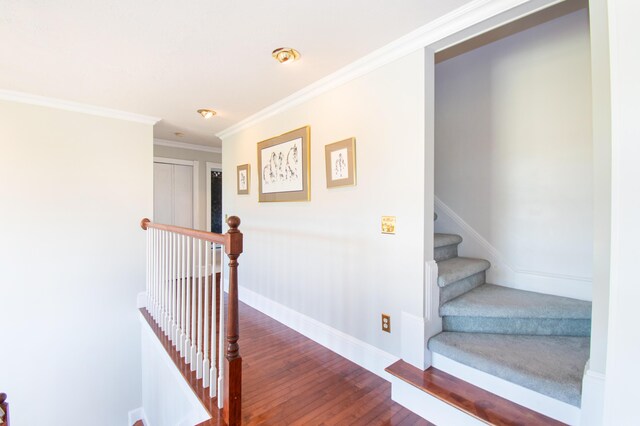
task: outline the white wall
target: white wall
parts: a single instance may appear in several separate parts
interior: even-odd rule
[[[640,328],[638,324],[638,302],[640,298],[640,286],[638,282],[638,262],[640,234],[640,193],[639,189],[640,171],[638,164],[640,157],[640,103],[640,84],[638,78],[640,74],[640,58],[638,54],[637,41],[640,37],[638,18],[640,14],[640,3],[629,0],[608,0],[608,7],[611,72],[612,150],[612,212],[611,267],[609,321],[605,398],[605,425],[623,425],[638,424],[637,392],[633,387],[640,379],[640,371],[637,365],[640,358]]]
[[[423,316],[424,220],[424,52],[420,50],[285,111],[229,137],[223,138],[223,174],[234,177],[237,165],[250,163],[252,176],[250,195],[236,195],[236,179],[225,179],[223,186],[223,204],[225,213],[238,215],[242,220],[240,228],[244,233],[244,252],[240,258],[239,276],[240,284],[265,297],[392,354],[400,355],[400,312],[404,311],[419,317]],[[258,203],[257,142],[305,125],[311,126],[311,202]],[[356,137],[357,186],[326,189],[324,145],[349,137]],[[397,215],[397,235],[383,235],[379,232],[381,215]],[[391,315],[392,334],[381,332],[380,316],[383,312]]]
[[[211,418],[196,396],[151,328],[144,317],[140,314],[142,350],[142,400],[147,426],[192,426]]]
[[[490,258],[495,263],[488,277],[497,283],[586,299],[591,297],[593,234],[593,181],[589,28],[587,10],[581,10],[548,22],[440,63],[436,67],[436,196],[485,240],[494,251],[494,259],[481,247],[474,250],[469,243],[462,245],[461,254]],[[454,231],[458,229],[443,229],[444,218],[435,225],[441,231]],[[500,274],[500,268],[512,270],[514,274]]]
[[[141,405],[140,336],[136,313],[136,296],[145,286],[145,236],[139,225],[140,218],[152,214],[152,125],[143,124],[0,100],[0,221],[2,228],[0,240],[0,307],[2,322],[2,365],[0,369],[0,384],[10,397],[12,425],[62,424],[73,425],[126,425],[128,411]]]
[[[154,145],[154,157],[160,157],[184,160],[198,161],[198,203],[198,211],[196,223],[194,227],[198,229],[208,229],[206,224],[207,210],[208,207],[206,202],[207,198],[206,190],[207,186],[207,179],[211,179],[207,175],[206,162],[211,162],[220,164],[222,162],[220,153],[201,151],[158,145]]]

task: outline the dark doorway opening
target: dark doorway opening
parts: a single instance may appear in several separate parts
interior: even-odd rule
[[[211,178],[211,232],[218,233],[222,233],[222,172],[218,171],[212,170],[210,180]]]

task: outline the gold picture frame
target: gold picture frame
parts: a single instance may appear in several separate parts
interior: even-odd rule
[[[237,165],[237,195],[244,195],[249,194],[250,182],[250,164]]]
[[[356,161],[355,138],[352,137],[341,141],[326,145],[325,148],[325,154],[326,176],[327,188],[356,185]]]
[[[257,144],[259,195],[259,202],[310,201],[310,127],[306,126],[269,139]]]

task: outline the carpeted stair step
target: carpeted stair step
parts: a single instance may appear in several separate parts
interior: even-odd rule
[[[485,271],[490,267],[490,263],[483,259],[479,259],[460,257],[451,258],[437,263],[438,267],[438,284],[440,288],[440,305],[485,283],[486,277]]]
[[[458,362],[564,402],[579,407],[581,400],[581,385],[584,368],[589,357],[590,338],[586,337],[564,336],[537,336],[469,333],[443,332],[429,339],[428,348],[432,351]]]
[[[452,234],[445,234],[436,233],[434,236],[434,258],[436,262],[442,262],[440,261],[451,259],[458,256],[458,252],[457,247],[462,242],[462,238],[458,235]]]
[[[440,314],[443,318],[443,330],[448,331],[483,333],[541,335],[589,336],[591,328],[591,302],[526,291],[490,284],[484,284],[443,304],[440,308]]]

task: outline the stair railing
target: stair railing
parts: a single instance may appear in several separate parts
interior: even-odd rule
[[[9,404],[6,402],[7,396],[5,393],[0,393],[0,425],[5,426],[9,426],[10,419],[9,418]]]
[[[243,234],[239,231],[240,219],[231,215],[227,222],[230,228],[226,234],[219,234],[152,222],[146,218],[141,221],[141,226],[147,233],[147,305],[146,309],[180,354],[184,361],[209,390],[210,397],[217,397],[218,406],[222,411],[225,422],[229,425],[241,424],[241,395],[242,361],[239,352],[238,281],[238,258],[243,249]],[[224,299],[224,262],[221,262],[220,297],[218,312],[219,332],[216,340],[215,302],[216,298],[215,279],[215,261],[212,249],[215,244],[222,245],[229,260],[228,310],[225,318]],[[223,336],[226,324],[226,344]]]

